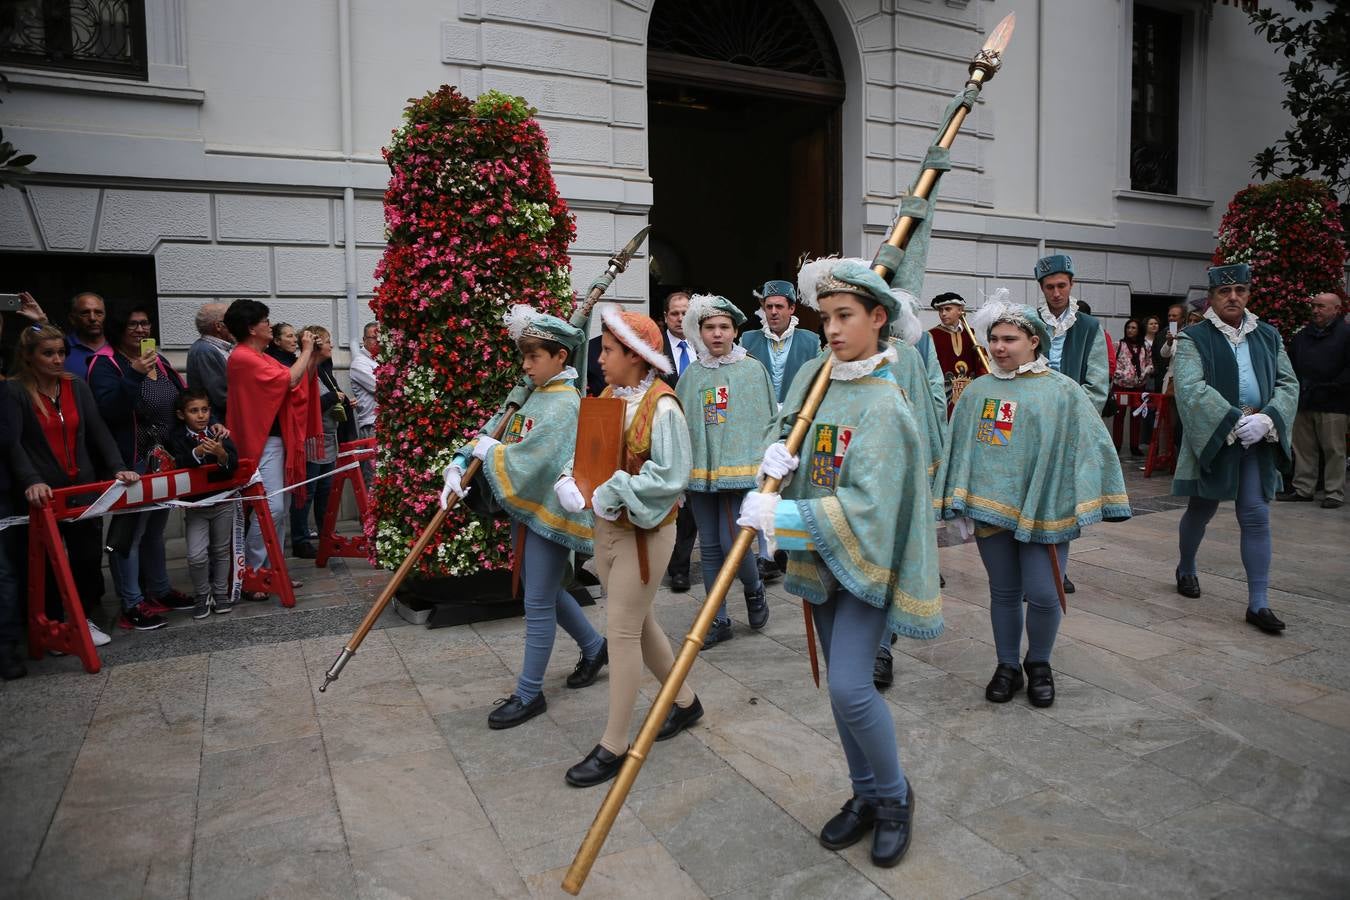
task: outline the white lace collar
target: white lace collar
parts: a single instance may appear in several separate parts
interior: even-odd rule
[[[1002,369],[990,359],[990,374],[1001,380],[1011,380],[1022,374],[1029,373],[1036,374],[1043,373],[1050,370],[1049,360],[1046,356],[1038,355],[1035,359],[1012,370]]]
[[[1249,310],[1244,310],[1244,317],[1241,325],[1234,327],[1224,322],[1211,306],[1204,312],[1204,317],[1212,323],[1227,339],[1235,347],[1242,343],[1246,335],[1257,329],[1259,318]]]
[[[574,382],[579,378],[579,374],[575,368],[571,366],[567,366],[561,372],[550,379],[545,386],[558,382]]]
[[[797,316],[792,316],[788,325],[781,336],[775,335],[767,323],[763,324],[762,330],[767,340],[771,343],[785,343],[792,337],[799,322]],[[763,315],[762,311],[758,311],[759,315],[763,320]]]
[[[878,368],[884,364],[895,364],[898,358],[895,348],[890,345],[870,357],[844,362],[840,361],[832,355],[833,364],[830,375],[831,381],[853,381],[872,374]]]
[[[1075,323],[1078,312],[1078,302],[1076,298],[1070,297],[1069,302],[1064,312],[1058,318],[1051,312],[1046,302],[1043,298],[1038,308],[1042,319],[1047,325],[1051,326],[1052,338],[1062,337]]]
[[[627,400],[641,397],[651,388],[657,376],[655,368],[650,368],[647,376],[636,386],[615,386],[612,392],[613,396],[620,399]]]
[[[745,348],[737,344],[726,354],[720,357],[714,356],[707,352],[700,353],[697,360],[700,365],[706,368],[713,369],[739,362],[747,356]]]

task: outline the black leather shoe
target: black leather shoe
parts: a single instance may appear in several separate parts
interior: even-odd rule
[[[1277,493],[1276,499],[1280,501],[1293,502],[1313,502],[1314,496],[1306,496],[1299,493],[1295,490]]]
[[[1189,574],[1181,574],[1178,570],[1175,574],[1177,587],[1177,591],[1180,595],[1191,598],[1198,598],[1202,595],[1197,575]]]
[[[610,780],[618,774],[626,754],[615,756],[598,743],[583,760],[567,770],[565,777],[567,783],[576,787],[587,787],[597,785]]]
[[[782,579],[783,573],[773,561],[762,558],[757,558],[757,567],[760,578],[763,583],[770,583]]]
[[[317,556],[317,550],[314,544],[307,542],[303,542],[293,545],[293,557],[300,559],[315,559]]]
[[[1340,508],[1343,504],[1342,500],[1334,498],[1324,498],[1320,506],[1325,509],[1335,509]]]
[[[1038,707],[1048,707],[1053,704],[1055,696],[1054,685],[1051,667],[1048,662],[1036,662],[1024,661],[1024,667],[1027,679],[1027,694],[1031,705]]]
[[[707,650],[719,643],[732,640],[734,636],[730,620],[715,620],[706,635],[702,649]]]
[[[1024,681],[1021,670],[1016,665],[998,664],[994,674],[986,688],[986,699],[991,702],[1000,703],[1008,702],[1023,686]]]
[[[672,573],[670,576],[670,588],[672,592],[679,593],[687,592],[690,587],[690,579],[688,573]]]
[[[698,721],[703,715],[704,711],[696,695],[693,702],[688,708],[682,708],[674,704],[665,722],[657,736],[655,741],[663,741],[674,737],[681,731]]]
[[[818,840],[821,845],[827,849],[835,851],[842,850],[858,842],[872,829],[875,818],[876,807],[874,802],[860,797],[854,796],[842,806],[840,812],[830,819],[821,830]]]
[[[893,683],[893,658],[889,648],[879,648],[874,661],[873,676],[874,685],[880,691],[889,688]]]
[[[607,644],[607,639],[602,644],[594,660],[587,660],[582,653],[573,671],[566,679],[566,687],[571,688],[582,688],[594,683],[602,668],[608,663]]]
[[[515,694],[497,702],[496,708],[488,715],[488,727],[495,730],[515,727],[544,712],[547,708],[546,699],[542,693],[526,704]]]
[[[1268,608],[1264,608],[1254,613],[1249,608],[1246,612],[1245,619],[1247,623],[1255,626],[1264,632],[1270,634],[1278,634],[1285,630],[1286,625]]]
[[[912,833],[912,819],[915,802],[914,792],[906,778],[907,795],[904,801],[885,799],[877,801],[871,857],[873,864],[885,868],[893,867],[901,861],[909,846]]]
[[[770,609],[764,597],[764,591],[761,586],[757,591],[745,591],[745,597],[749,626],[754,630],[762,629],[769,619],[770,615]]]
[[[1063,587],[1065,594],[1072,594],[1076,592],[1076,587],[1072,581],[1066,576],[1063,579]]]
[[[18,645],[12,647],[7,645],[0,645],[0,679],[7,681],[15,680],[26,676],[27,672],[26,666],[20,654],[20,649]]]

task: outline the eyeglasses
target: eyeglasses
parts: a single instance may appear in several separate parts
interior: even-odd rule
[[[148,330],[152,328],[152,323],[148,321],[132,321],[127,323],[127,330]]]

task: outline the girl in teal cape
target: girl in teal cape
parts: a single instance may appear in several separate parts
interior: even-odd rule
[[[1131,513],[1116,450],[1091,400],[1071,379],[1051,369],[1045,353],[1050,343],[1048,329],[1034,310],[995,299],[971,317],[972,329],[989,343],[991,372],[970,382],[952,412],[949,449],[935,482],[935,502],[944,518],[956,520],[963,539],[974,533],[990,584],[990,612],[998,663],[985,695],[992,702],[1006,702],[1022,687],[1025,668],[1031,704],[1048,707],[1055,699],[1050,659],[1062,612],[1049,552],[1055,552],[1061,572],[1067,560],[1069,542],[1088,523],[1128,519]],[[1023,628],[1023,597],[1028,648],[1025,663],[1019,659]]]
[[[525,656],[515,691],[491,712],[487,722],[492,729],[512,728],[543,712],[548,706],[541,687],[558,625],[575,640],[582,654],[566,685],[575,688],[592,684],[607,660],[605,640],[588,621],[576,601],[564,586],[571,571],[571,551],[591,554],[593,518],[589,512],[571,513],[562,509],[553,487],[574,451],[580,396],[576,387],[578,372],[567,362],[585,349],[585,334],[562,320],[517,304],[505,315],[505,322],[522,355],[522,367],[533,388],[510,419],[501,443],[490,437],[506,410],[493,417],[473,444],[460,449],[447,469],[441,503],[446,506],[450,492],[464,497],[463,476],[470,454],[482,461],[480,480],[511,519],[516,578],[522,582],[526,625]]]
[[[824,827],[819,840],[829,849],[843,849],[873,832],[872,860],[881,867],[897,864],[910,843],[914,795],[901,767],[892,716],[871,679],[876,650],[888,626],[909,637],[933,638],[942,632],[936,543],[928,475],[928,441],[895,377],[897,349],[885,339],[899,307],[885,282],[861,261],[830,259],[808,263],[798,278],[804,304],[818,306],[833,358],[830,385],[816,413],[799,457],[789,455],[783,443],[770,444],[761,467],[763,475],[787,479],[782,494],[748,494],[739,523],[776,535],[789,557],[786,588],[806,599],[824,651],[832,709],[849,768],[854,795]],[[819,357],[799,370],[783,406],[782,427],[793,421],[824,359]]]
[[[685,333],[696,354],[696,362],[687,367],[677,384],[676,394],[685,411],[689,431],[692,465],[686,497],[698,529],[704,590],[710,590],[738,533],[734,523],[746,492],[754,487],[762,452],[775,430],[778,406],[768,371],[735,341],[737,327],[745,322],[745,315],[725,297],[694,294],[685,315]],[[748,623],[755,631],[765,626],[770,615],[754,554],[744,554],[738,572],[746,602]],[[732,627],[724,600],[704,642],[704,649],[733,637]]]

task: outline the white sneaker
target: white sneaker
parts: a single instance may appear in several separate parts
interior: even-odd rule
[[[97,647],[106,645],[112,642],[109,635],[104,632],[91,620],[87,620],[88,625],[93,644]]]

